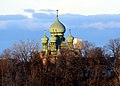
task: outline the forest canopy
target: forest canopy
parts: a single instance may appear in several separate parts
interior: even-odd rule
[[[2,54],[0,56],[0,86],[119,86],[120,84],[120,38],[115,38],[117,39],[112,39],[107,42],[109,43],[102,47],[97,47],[93,44],[92,43],[87,41],[83,41],[82,48],[82,50],[71,50],[67,48],[61,49],[61,55],[57,56],[48,55],[44,55],[44,52],[40,52],[39,49],[38,43],[34,41],[21,41],[18,43],[14,44],[9,48],[4,50]]]

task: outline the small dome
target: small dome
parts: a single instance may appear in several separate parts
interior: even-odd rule
[[[73,42],[74,38],[71,34],[71,30],[69,28],[69,33],[70,33],[67,39],[67,42]]]
[[[73,42],[74,38],[72,35],[69,35],[67,39],[68,42]]]
[[[55,22],[50,26],[50,33],[58,32],[59,33],[65,33],[66,30],[64,25],[58,20],[58,17],[57,17]]]
[[[44,35],[41,40],[42,40],[42,43],[47,43],[49,39],[46,35],[45,33]]]
[[[55,36],[51,36],[50,38],[50,42],[56,42],[57,38]]]

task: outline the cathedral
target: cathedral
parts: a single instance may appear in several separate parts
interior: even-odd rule
[[[42,40],[42,51],[45,52],[46,56],[47,55],[49,50],[51,56],[52,55],[58,55],[62,54],[60,53],[60,49],[63,48],[68,47],[69,49],[73,49],[74,47],[73,46],[73,42],[74,38],[71,33],[70,28],[69,31],[69,35],[66,39],[64,36],[64,35],[66,31],[66,29],[64,25],[59,21],[58,14],[58,9],[57,11],[56,20],[54,22],[50,27],[49,31],[51,36],[49,39],[46,35],[46,32],[44,35],[41,40]]]

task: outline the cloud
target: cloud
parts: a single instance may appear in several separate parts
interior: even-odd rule
[[[85,16],[77,14],[64,14],[59,16],[63,18],[60,19],[66,24],[68,28],[79,29],[99,29],[97,30],[109,29],[113,28],[116,29],[114,28],[120,29],[120,15],[116,14],[118,15],[114,14],[116,15],[103,15],[105,14],[101,15],[97,15]]]
[[[38,11],[42,12],[53,13],[57,12],[56,11],[51,9],[42,9]]]
[[[65,28],[76,29],[96,29],[100,30],[114,28],[120,28],[120,15],[95,15],[85,16],[77,14],[63,14],[59,15],[59,20],[67,27]],[[27,16],[16,14],[18,15],[0,15],[0,20],[2,21],[0,27],[3,28],[9,29],[13,28],[12,29],[16,27],[16,25],[19,26],[19,30],[20,28],[22,29],[33,30],[37,30],[45,28],[46,29],[48,28],[49,30],[50,25],[54,22],[56,18],[55,19],[56,15],[53,13],[48,14],[46,13],[39,13],[32,9],[25,9],[24,11],[32,13],[32,17],[30,20]],[[50,9],[44,10],[44,9],[40,11],[53,12],[55,11]],[[13,21],[8,21],[8,20],[12,20]]]
[[[120,22],[109,22],[107,23],[105,28],[111,28],[116,29],[114,28],[120,29]]]
[[[55,18],[55,14],[51,14],[41,13],[35,13],[31,16],[34,18],[42,20],[47,20],[48,21],[52,19],[53,21]]]
[[[25,25],[26,29],[31,30],[35,30],[33,31],[38,30],[44,30],[49,28],[50,24],[51,23],[47,23],[35,22],[27,22]]]
[[[6,20],[4,21],[9,20],[23,20],[28,18],[29,17],[22,15],[19,14],[15,15],[0,15],[0,20]]]
[[[31,15],[32,21],[37,20],[38,21],[45,22],[50,21],[55,19],[55,12],[54,14],[55,10],[47,9],[36,10],[30,9],[26,9],[23,11],[30,13],[31,13]]]
[[[101,30],[106,29],[120,29],[120,22],[106,22],[108,23],[100,22],[96,22],[94,23],[89,23],[81,24],[80,27],[82,29],[97,29]]]
[[[34,13],[36,11],[32,9],[24,9],[24,11],[30,13]]]
[[[94,23],[84,24],[80,25],[80,28],[85,29],[100,29],[100,30],[104,29],[105,25],[101,22],[98,22]]]

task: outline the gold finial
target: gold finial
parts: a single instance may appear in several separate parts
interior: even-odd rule
[[[57,10],[57,18],[58,16],[58,12],[59,10],[57,8],[56,12]]]

